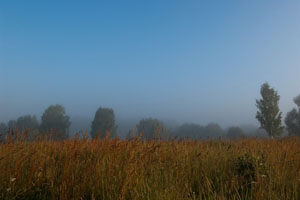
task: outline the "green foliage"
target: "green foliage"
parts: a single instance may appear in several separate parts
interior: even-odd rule
[[[298,107],[300,110],[300,95],[298,95],[298,96],[294,98],[294,102]]]
[[[282,134],[283,128],[281,124],[282,116],[281,117],[282,114],[279,109],[278,105],[280,98],[280,97],[274,89],[270,87],[268,83],[264,83],[261,87],[261,89],[260,94],[261,92],[262,99],[258,100],[256,100],[256,105],[258,109],[256,116],[257,119],[260,123],[262,128],[266,130],[268,132],[269,136],[277,136]]]
[[[287,114],[285,120],[285,124],[286,124],[289,135],[295,135],[300,136],[300,95],[295,98],[294,99],[295,104],[298,106],[298,110],[294,108],[289,112]]]
[[[243,131],[240,127],[229,127],[227,131],[227,132],[226,136],[231,139],[235,139],[244,138],[245,136],[244,132]]]
[[[161,123],[158,119],[148,118],[146,119],[144,119],[140,120],[139,124],[137,127],[138,133],[142,135],[142,138],[148,140],[155,139],[159,139],[165,136],[164,135],[165,130],[162,121]]]
[[[240,156],[235,160],[234,165],[235,174],[237,178],[239,186],[238,190],[241,196],[246,196],[249,191],[253,188],[258,181],[258,180],[262,178],[266,178],[268,174],[264,154],[260,153],[256,156],[250,155],[249,153],[245,152],[244,153],[244,154]]]
[[[110,137],[115,137],[116,133],[115,117],[113,109],[109,108],[104,108],[100,107],[96,112],[91,127],[91,134],[92,138],[96,138],[99,133],[100,138],[103,138],[107,135],[105,134],[109,134]]]
[[[66,115],[64,106],[58,105],[52,105],[47,108],[44,112],[41,119],[41,123],[40,128],[43,132],[47,132],[50,133],[52,129],[53,130],[54,130],[52,137],[54,139],[64,139],[68,138],[68,135],[70,124],[71,126],[70,117]]]
[[[238,177],[239,183],[242,185],[251,186],[251,183],[256,181],[256,171],[255,158],[251,156],[247,153],[246,153],[243,155],[238,157],[235,164],[235,170]]]

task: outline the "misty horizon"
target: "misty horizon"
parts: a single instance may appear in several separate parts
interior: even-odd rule
[[[112,108],[116,116],[116,124],[123,127],[127,124],[138,124],[139,120],[150,117],[175,124],[192,123],[203,125],[210,123],[218,123],[223,127],[250,125],[260,127],[255,117],[257,111],[255,100],[260,98],[260,86],[267,81],[280,95],[279,107],[284,116],[294,107],[293,98],[299,95],[300,45],[299,2],[229,2],[181,2],[177,1],[165,2],[94,2],[89,4],[48,2],[16,3],[7,1],[0,4],[0,122],[6,122],[27,114],[34,115],[39,119],[49,105],[61,104],[65,107],[67,115],[71,117],[71,130],[79,129],[81,120],[83,129],[91,122],[98,107]]]

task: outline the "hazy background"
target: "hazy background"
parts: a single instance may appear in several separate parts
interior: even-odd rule
[[[0,121],[6,122],[25,114],[35,114],[38,118],[49,105],[58,103],[64,105],[72,120],[71,130],[89,126],[96,110],[100,106],[114,108],[119,128],[134,125],[142,118],[151,117],[159,118],[171,124],[190,122],[204,124],[215,122],[224,127],[235,125],[251,124],[259,126],[255,118],[255,99],[259,98],[260,85],[266,81],[277,90],[281,97],[280,108],[284,114],[293,107],[292,98],[300,94],[300,1],[176,1],[71,1],[67,2],[57,1],[0,1]]]

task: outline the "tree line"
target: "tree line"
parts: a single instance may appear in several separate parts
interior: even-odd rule
[[[230,127],[226,130],[223,130],[217,123],[211,123],[205,126],[193,123],[186,123],[178,127],[174,130],[166,129],[163,122],[158,119],[152,118],[144,118],[146,119],[141,119],[135,129],[130,129],[127,135],[127,139],[138,137],[145,140],[158,139],[172,139],[176,138],[199,139],[227,138],[234,139],[246,137],[247,135],[243,129],[239,127]],[[256,106],[258,110],[255,118],[259,121],[262,131],[252,136],[260,136],[258,135],[265,132],[272,137],[280,136],[286,130],[290,136],[300,136],[300,95],[294,98],[294,102],[297,107],[288,112],[284,120],[286,127],[282,126],[282,113],[278,107],[280,97],[275,89],[270,87],[269,83],[264,83],[260,88],[261,99],[256,100]],[[69,137],[69,130],[71,123],[70,118],[66,113],[65,108],[61,105],[58,104],[49,106],[43,113],[39,122],[36,116],[29,115],[21,116],[15,120],[11,120],[6,123],[0,123],[0,133],[3,137],[6,133],[17,130],[21,132],[28,130],[32,135],[42,133],[51,134],[51,138],[59,140],[66,139]],[[95,113],[91,126],[90,136],[93,138],[116,137],[117,135],[117,127],[115,121],[115,115],[113,109],[109,108],[99,107]]]

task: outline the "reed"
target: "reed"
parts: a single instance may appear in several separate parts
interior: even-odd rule
[[[107,138],[101,140],[76,137],[65,141],[54,141],[40,138],[35,140],[15,139],[11,138],[0,144],[0,199],[129,199],[168,199],[172,200],[181,199],[273,199],[300,199],[300,140],[296,138],[272,139],[244,139],[232,141],[228,140],[196,141],[181,140],[165,141],[154,140],[150,141],[145,141],[135,138],[127,141]]]

